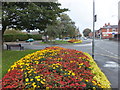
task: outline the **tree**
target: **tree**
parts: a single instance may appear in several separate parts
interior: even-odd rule
[[[67,14],[61,14],[59,19],[57,20],[59,20],[59,24],[58,29],[60,31],[59,36],[61,36],[63,38],[68,36],[72,37],[75,36],[76,29],[75,22],[73,22]]]
[[[84,28],[83,34],[85,37],[89,36],[89,34],[91,31],[91,29],[87,28],[85,30]]]
[[[49,37],[50,40],[55,39],[58,35],[57,26],[55,25],[49,25],[46,29],[46,33]]]
[[[54,22],[60,14],[61,13],[66,11],[69,9],[60,9],[60,7],[59,7],[61,4],[53,2],[33,2],[35,3],[31,2],[3,2],[2,5],[2,35],[6,29],[7,28],[13,28],[21,30],[25,29],[27,30],[31,30],[38,29],[44,31],[45,31],[46,27],[49,25],[53,24]]]
[[[61,38],[63,39],[65,37],[76,37],[78,35],[79,31],[76,27],[75,25],[75,21],[74,23],[67,14],[61,14],[59,18],[57,19],[53,25],[48,25],[45,31],[46,31],[46,33],[49,37],[50,39]]]

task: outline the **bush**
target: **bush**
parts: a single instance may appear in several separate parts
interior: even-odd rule
[[[37,35],[32,35],[32,38],[36,40],[42,40],[42,36],[39,34],[35,34]]]
[[[20,41],[24,41],[30,38],[32,38],[36,40],[42,40],[42,36],[38,34],[37,35],[23,34],[19,34],[11,35],[13,34],[9,35],[11,34],[7,35],[3,35],[3,40],[6,42],[13,42],[17,40],[18,38]]]
[[[24,33],[19,30],[11,29],[13,30],[8,29],[6,30],[5,30],[4,34],[7,35],[20,34],[26,34]]]

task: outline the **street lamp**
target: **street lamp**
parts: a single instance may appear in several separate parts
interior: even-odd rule
[[[97,20],[97,15],[95,15],[95,0],[93,0],[93,34],[92,47],[92,57],[94,60],[94,47],[95,35],[95,23]]]

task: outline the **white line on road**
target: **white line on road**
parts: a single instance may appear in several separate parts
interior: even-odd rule
[[[114,67],[118,68],[119,67],[118,63],[112,61],[108,61],[102,66],[107,67],[113,67],[116,68]]]
[[[102,56],[112,57],[110,58],[120,59],[118,56],[112,56],[99,53],[94,53]]]
[[[82,44],[72,45],[75,46],[91,46],[93,44],[91,43],[87,44]]]
[[[103,48],[99,47],[101,49],[115,56],[116,57],[117,57],[119,56],[115,54],[110,51],[107,50]],[[98,47],[98,46],[97,45],[97,47]]]

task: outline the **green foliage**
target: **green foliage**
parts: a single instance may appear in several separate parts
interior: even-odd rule
[[[47,25],[51,25],[56,19],[60,14],[61,13],[67,11],[67,9],[60,9],[60,7],[59,7],[61,4],[54,2],[3,2],[2,5],[2,26],[3,34],[7,27],[8,28],[13,28],[17,29],[17,28],[21,30],[25,29],[28,30],[32,30],[37,29],[42,30],[44,31]]]
[[[42,40],[42,36],[39,34],[35,34],[37,35],[30,35],[33,37],[30,37],[36,40]]]
[[[74,37],[78,35],[79,31],[76,27],[75,25],[75,21],[74,23],[67,14],[61,14],[59,18],[57,19],[59,20],[55,20],[57,21],[53,24],[55,25],[50,25],[46,28],[46,32],[50,39],[59,38],[70,37]]]
[[[11,65],[15,64],[13,63],[19,60],[21,58],[28,54],[32,53],[36,51],[39,51],[37,50],[29,50],[19,51],[15,51],[3,50],[2,55],[2,77],[6,74]],[[0,76],[1,76],[1,75],[0,74]]]
[[[14,35],[3,35],[3,38],[5,42],[13,42],[17,40],[18,38],[20,42],[21,41],[24,41],[30,38],[32,38],[36,40],[41,40],[42,38],[43,37],[39,34],[34,35],[24,34],[14,34],[16,35],[12,34]]]
[[[85,30],[84,28],[83,34],[85,37],[89,36],[89,34],[91,31],[91,29],[87,28]]]
[[[40,44],[72,44],[67,41],[59,40],[55,40],[57,41],[52,41],[44,42],[40,42]]]
[[[11,30],[7,29],[4,33],[5,35],[9,35],[8,34],[10,35],[13,34],[11,35],[16,34],[26,34],[18,30],[13,29]]]

